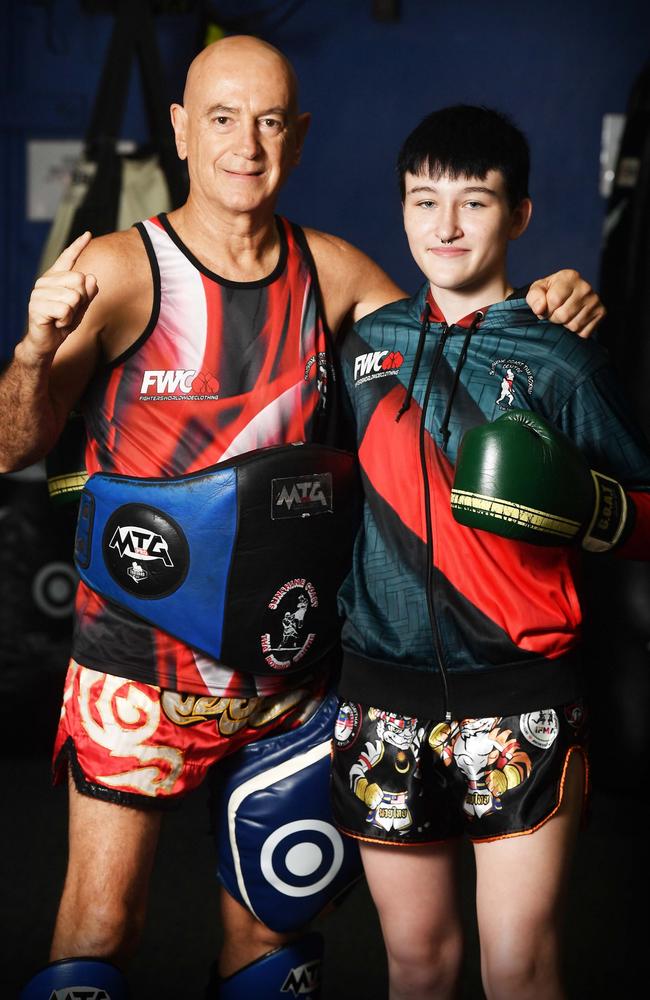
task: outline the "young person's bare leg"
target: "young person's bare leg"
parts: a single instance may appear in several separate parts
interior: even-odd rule
[[[50,953],[51,960],[81,956],[104,958],[122,965],[136,949],[144,922],[150,877],[160,829],[161,811],[132,808],[113,804],[80,794],[69,779],[69,852],[68,867]]]
[[[566,769],[562,803],[553,817],[533,833],[475,845],[477,877],[477,910],[481,948],[481,965],[484,989],[488,1000],[560,1000],[565,997],[562,981],[561,922],[571,857],[583,807],[584,767],[581,753],[573,752]]]
[[[458,845],[455,841],[431,846],[394,847],[361,843],[360,848],[369,888],[378,912],[387,953],[390,984],[390,1000],[451,1000],[456,994],[462,954],[462,932],[459,913],[457,882]]]

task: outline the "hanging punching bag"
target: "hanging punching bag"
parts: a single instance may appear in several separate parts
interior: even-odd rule
[[[645,760],[650,749],[650,734],[647,723],[650,712],[650,564],[615,559],[599,560],[594,558],[585,577],[589,593],[586,635],[595,730],[615,734],[616,751],[606,740],[594,739],[592,748],[595,781],[611,791],[632,791],[638,787],[638,774],[625,763]],[[606,211],[599,290],[608,314],[597,335],[607,347],[621,383],[650,441],[650,63],[637,79],[630,95],[612,191]]]
[[[624,386],[648,437],[650,437],[650,393],[647,388],[650,377],[650,63],[636,81],[630,97],[615,173],[613,188],[608,204],[604,226],[600,281],[600,295],[609,312],[597,335],[608,349]]]
[[[179,206],[187,197],[188,183],[185,165],[178,158],[168,113],[169,102],[164,91],[164,79],[150,3],[119,0],[113,32],[85,140],[85,152],[55,218],[41,261],[41,271],[47,269],[65,247],[87,229],[97,236],[130,226],[133,222]],[[85,431],[81,417],[73,412],[59,441],[46,460],[49,495],[57,503],[77,502],[86,478],[84,461]],[[118,148],[129,89],[132,64],[136,56],[139,67],[151,141],[135,153],[123,154]]]
[[[49,744],[69,654],[73,607],[77,578],[72,559],[77,500],[85,479],[85,429],[81,417],[73,412],[60,439],[45,461],[21,472],[0,477],[0,691],[7,701],[29,706],[31,741],[40,733]],[[141,218],[179,206],[187,192],[185,169],[177,157],[168,112],[151,4],[142,0],[118,0],[115,23],[86,138],[84,155],[56,214],[41,261],[41,273],[75,237],[88,228],[96,236],[124,227]],[[151,137],[147,145],[125,157],[118,149],[133,65],[137,56]]]

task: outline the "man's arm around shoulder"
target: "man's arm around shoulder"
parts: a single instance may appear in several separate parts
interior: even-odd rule
[[[330,329],[335,333],[346,320],[355,322],[384,305],[406,297],[406,293],[367,255],[341,238],[313,230],[306,229],[305,233],[317,268],[327,322]]]
[[[384,305],[408,296],[369,256],[339,237],[306,228],[305,232],[316,266],[324,301],[325,314],[330,329],[335,333],[346,320],[355,322]],[[547,318],[553,323],[566,325],[568,329],[582,337],[589,337],[605,314],[605,309],[590,285],[574,270],[564,269],[532,283],[526,299],[536,315]]]

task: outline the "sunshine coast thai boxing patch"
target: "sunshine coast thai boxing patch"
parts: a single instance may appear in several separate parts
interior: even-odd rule
[[[146,621],[233,668],[261,674],[300,670],[315,663],[337,645],[339,628],[335,594],[348,570],[361,507],[356,461],[350,453],[318,445],[289,445],[248,453],[231,462],[173,480],[147,479],[101,474],[91,476],[83,492],[79,512],[75,556],[80,576],[89,587]]]

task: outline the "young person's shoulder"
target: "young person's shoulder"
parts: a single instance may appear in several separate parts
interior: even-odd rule
[[[608,355],[605,349],[592,338],[584,339],[564,327],[535,315],[524,298],[511,298],[489,307],[481,327],[484,334],[493,336],[530,359],[533,363],[570,380],[573,385],[609,363]]]

